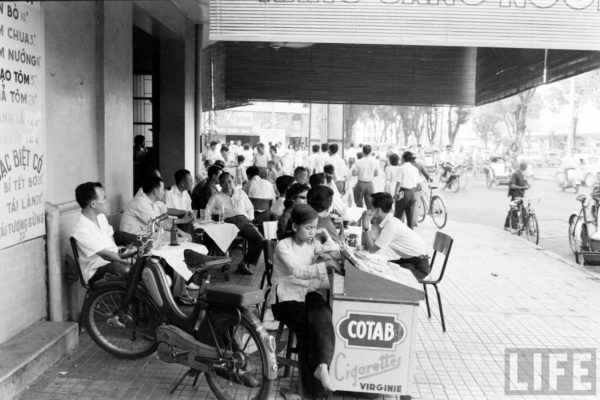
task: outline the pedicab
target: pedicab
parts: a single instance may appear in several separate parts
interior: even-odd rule
[[[486,186],[490,189],[494,184],[499,185],[508,185],[510,182],[511,174],[512,172],[510,163],[501,156],[490,156],[487,162],[484,166],[483,169],[486,179]]]
[[[570,247],[574,254],[576,262],[583,265],[589,264],[600,265],[600,233],[598,230],[598,212],[600,204],[600,186],[596,186],[593,190],[589,197],[581,194],[576,197],[576,200],[582,204],[578,214],[573,213],[569,218],[569,222],[568,235]]]

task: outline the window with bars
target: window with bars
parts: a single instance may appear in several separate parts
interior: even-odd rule
[[[153,110],[152,75],[148,74],[134,74],[133,87],[133,133],[134,137],[138,135],[143,135],[145,138],[146,147],[153,147]]]

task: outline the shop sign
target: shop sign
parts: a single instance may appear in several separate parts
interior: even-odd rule
[[[44,93],[44,33],[39,2],[0,2],[0,249],[43,235],[45,231],[46,168],[45,158]]]
[[[379,314],[369,314],[349,312],[346,318],[342,319],[339,323],[337,329],[339,335],[345,340],[347,347],[352,347],[376,349],[394,349],[395,345],[403,340],[406,335],[406,328],[396,319],[395,315]]]

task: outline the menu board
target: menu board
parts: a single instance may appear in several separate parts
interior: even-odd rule
[[[39,2],[0,2],[0,249],[43,235],[45,231],[45,208],[46,188],[44,97],[44,35],[41,6]]]

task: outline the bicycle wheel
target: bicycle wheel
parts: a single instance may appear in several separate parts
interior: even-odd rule
[[[539,241],[539,228],[537,220],[535,214],[529,214],[527,217],[526,225],[525,229],[527,237],[527,239],[531,242],[536,244],[537,245]]]
[[[576,232],[577,221],[578,219],[577,215],[573,214],[572,214],[569,219],[568,236],[569,244],[572,252],[577,255],[578,250],[579,248],[579,244],[577,243]]]
[[[460,177],[460,189],[466,189],[468,182],[468,173],[463,173]]]
[[[519,214],[517,209],[511,208],[508,215],[510,232],[513,234],[519,234]]]
[[[457,176],[450,182],[449,188],[455,193],[456,193],[459,191],[460,187],[460,178],[461,177]]]
[[[418,221],[419,223],[423,222],[427,213],[427,204],[423,196],[421,195],[418,202]]]
[[[214,365],[214,372],[205,374],[209,386],[218,400],[232,400],[236,399],[261,400],[268,398],[272,381],[264,373],[267,363],[268,351],[258,332],[260,322],[255,315],[244,308],[241,312],[241,321],[236,314],[219,314],[213,322],[218,345],[221,349],[225,349],[225,355],[220,365]]]
[[[430,208],[431,215],[435,225],[440,229],[444,227],[447,221],[447,213],[445,205],[443,201],[439,196],[436,195],[432,197]]]
[[[113,318],[117,315],[122,299],[126,292],[125,287],[120,285],[112,285],[94,290],[90,299],[85,302],[81,315],[84,325],[92,339],[104,350],[118,357],[128,359],[141,358],[153,353],[156,349],[158,344],[156,340],[156,330],[162,322],[162,316],[152,301],[138,291],[128,310],[128,314],[132,317],[132,321],[124,326],[115,326]]]

